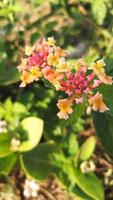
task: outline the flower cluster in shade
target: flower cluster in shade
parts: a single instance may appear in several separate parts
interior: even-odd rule
[[[90,105],[94,111],[104,112],[110,109],[105,104],[103,100],[103,96],[98,90],[99,86],[103,84],[112,85],[113,81],[111,76],[106,75],[105,68],[106,65],[103,59],[100,59],[93,63],[90,69],[85,62],[81,58],[73,65],[69,64],[66,60],[66,52],[58,46],[56,46],[56,42],[52,36],[46,40],[44,39],[40,40],[35,46],[31,47],[26,46],[25,53],[25,57],[21,59],[21,63],[18,67],[18,69],[21,74],[21,82],[20,87],[24,87],[28,84],[34,81],[38,81],[41,78],[46,80],[50,82],[54,86],[57,91],[61,91],[65,93],[66,98],[58,100],[57,107],[58,105],[59,111],[57,115],[61,119],[68,119],[69,115],[73,114],[73,108],[75,104],[83,104]]]

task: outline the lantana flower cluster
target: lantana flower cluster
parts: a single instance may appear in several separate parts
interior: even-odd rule
[[[112,77],[106,75],[105,68],[106,65],[103,59],[100,59],[93,63],[90,69],[85,62],[80,58],[75,64],[71,65],[66,61],[66,57],[67,53],[62,49],[58,46],[56,46],[56,42],[53,37],[46,39],[48,40],[43,39],[38,42],[35,46],[31,47],[25,47],[25,57],[21,59],[21,64],[17,67],[21,74],[21,82],[20,87],[24,87],[28,84],[34,81],[38,81],[41,78],[50,82],[54,86],[57,91],[61,91],[65,93],[66,98],[58,100],[57,107],[58,105],[59,111],[57,114],[60,119],[68,119],[69,115],[73,114],[73,108],[75,104],[86,104],[91,106],[94,111],[104,112],[110,109],[105,105],[103,99],[103,95],[98,91],[98,87],[103,84],[112,85],[113,83]]]

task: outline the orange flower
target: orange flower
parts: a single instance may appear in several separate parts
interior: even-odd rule
[[[46,79],[55,86],[56,90],[59,90],[60,88],[61,87],[59,81],[65,76],[63,74],[59,73],[56,71],[52,69],[50,68],[52,67],[47,66],[49,67],[47,67],[44,69],[42,71],[43,74],[45,79]]]
[[[30,72],[24,71],[23,72],[20,78],[21,78],[22,84],[21,82],[20,87],[25,87],[27,83],[28,84],[30,83],[34,80],[33,79],[31,75]]]
[[[101,95],[98,91],[95,96],[94,96],[89,99],[89,104],[93,107],[91,108],[95,111],[103,112],[102,113],[110,109],[105,105],[104,101],[103,103],[103,98],[102,93]]]
[[[73,112],[73,111],[72,107],[71,109],[72,103],[70,100],[66,99],[61,99],[63,100],[59,100],[57,104],[58,108],[59,108],[60,112],[57,113],[57,116],[61,119],[68,119],[69,116],[67,116]]]

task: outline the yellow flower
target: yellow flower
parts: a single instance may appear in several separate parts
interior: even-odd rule
[[[28,84],[31,83],[33,80],[31,75],[30,72],[24,71],[23,72],[20,78],[22,82],[20,85],[20,87],[25,87],[27,83]]]
[[[101,95],[98,91],[95,96],[94,96],[89,99],[89,104],[93,107],[91,108],[95,111],[103,112],[102,113],[110,109],[105,105],[104,101],[103,103],[103,98],[102,93]]]
[[[40,71],[39,67],[32,67],[30,71],[33,78],[33,80],[38,81],[36,80],[40,80],[39,79],[42,75],[41,71]]]
[[[101,60],[95,61],[97,62],[92,64],[94,65],[92,66],[95,74],[97,75],[101,73],[105,73],[105,69],[104,68],[106,65],[103,59],[99,59]]]
[[[34,48],[34,45],[33,47],[27,46],[25,48],[25,54],[26,56],[30,56],[33,52]]]
[[[58,72],[66,72],[70,70],[67,68],[67,64],[65,60],[66,59],[62,57],[62,59],[61,57],[56,67]]]
[[[53,66],[54,66],[58,63],[59,57],[58,53],[53,53],[55,54],[51,53],[48,55],[48,65]]]
[[[56,41],[55,41],[54,37],[48,37],[47,41],[48,45],[53,46],[55,45]]]
[[[111,76],[107,76],[105,73],[104,65],[105,67],[106,65],[103,59],[99,59],[101,60],[95,61],[97,62],[92,64],[94,65],[92,66],[95,74],[97,75],[100,81],[106,84],[111,85],[112,85],[113,81]]]
[[[73,112],[73,109],[71,108],[72,106],[72,102],[70,100],[66,99],[61,99],[63,100],[59,100],[57,104],[58,107],[60,111],[61,112],[57,113],[57,116],[61,119],[68,119],[69,116],[67,116]]]

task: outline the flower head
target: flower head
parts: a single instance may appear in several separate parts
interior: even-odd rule
[[[59,72],[68,72],[69,71],[68,66],[66,62],[64,57],[61,57],[59,60],[58,64],[56,66],[56,70]]]
[[[39,80],[39,79],[42,75],[42,73],[39,67],[32,67],[30,70],[32,78],[32,79],[36,81]]]
[[[58,53],[50,53],[48,56],[47,62],[48,60],[48,65],[53,66],[54,66],[58,63],[59,57]]]
[[[46,79],[55,86],[56,90],[59,90],[61,86],[60,84],[60,80],[63,78],[63,74],[59,73],[55,70],[48,66],[49,67],[47,67],[44,69],[42,69],[42,73],[43,73],[45,79]]]
[[[67,98],[58,101],[57,105],[60,110],[57,115],[62,119],[67,119],[73,111],[72,107],[74,104],[78,104],[89,103],[92,107],[94,111],[105,112],[108,108],[103,101],[103,96],[98,91],[95,95],[95,89],[97,89],[101,84],[105,84],[112,85],[113,83],[112,77],[107,75],[104,68],[106,64],[103,59],[97,60],[92,66],[92,71],[88,69],[87,65],[83,59],[79,59],[75,64],[68,64],[66,60],[66,53],[63,49],[58,46],[56,46],[56,42],[52,36],[47,39],[41,39],[37,44],[32,47],[26,47],[25,52],[25,58],[22,58],[20,64],[17,68],[21,74],[21,82],[20,87],[24,87],[28,84],[34,81],[38,81],[42,76],[42,80],[46,80],[54,86],[56,90],[59,90],[63,92],[67,95]]]
[[[101,60],[97,60],[95,63],[94,62],[92,66],[95,74],[98,75],[100,73],[105,73],[105,69],[104,68],[106,65],[103,59],[99,59]]]
[[[58,107],[60,111],[61,112],[57,113],[57,116],[61,119],[68,119],[69,115],[73,112],[72,106],[72,102],[70,100],[66,99],[61,99],[63,100],[59,100],[57,104]]]
[[[106,65],[103,59],[99,59],[101,60],[96,61],[96,63],[93,63],[93,67],[92,65],[95,75],[97,75],[98,79],[103,83],[105,84],[112,85],[113,81],[111,76],[107,76],[105,72],[105,69],[104,68]]]
[[[23,71],[21,77],[20,78],[22,82],[21,81],[20,87],[25,87],[25,86],[33,81],[33,77],[31,76],[30,72],[26,71]]]
[[[103,98],[102,93],[101,95],[98,91],[95,96],[92,96],[89,100],[89,104],[93,107],[91,108],[95,111],[103,112],[102,113],[110,109],[105,105],[104,101],[103,103]]]

